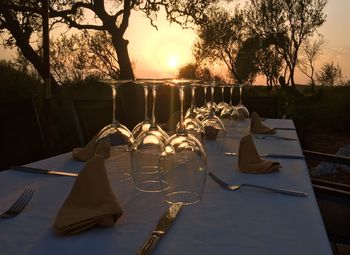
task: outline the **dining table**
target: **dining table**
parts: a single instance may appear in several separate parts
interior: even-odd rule
[[[240,172],[238,167],[237,156],[227,154],[238,152],[240,139],[249,133],[249,118],[242,121],[230,121],[226,123],[227,136],[204,142],[207,158],[207,169],[226,182],[233,184],[249,183],[306,192],[306,197],[291,196],[248,187],[233,191],[225,190],[207,176],[201,201],[195,204],[183,206],[171,227],[154,250],[154,254],[188,254],[283,255],[333,254],[312,187],[305,158],[270,158],[281,165],[279,171],[266,174],[252,174]],[[122,215],[112,227],[96,227],[72,236],[61,236],[55,233],[53,226],[58,211],[69,194],[77,177],[27,173],[8,169],[0,173],[0,212],[7,210],[25,188],[30,187],[36,191],[29,204],[17,217],[9,219],[0,219],[0,255],[44,255],[48,254],[121,255],[136,254],[151,235],[160,218],[169,209],[169,204],[164,201],[162,192],[142,192],[136,189],[132,180],[122,179],[123,171],[130,168],[129,152],[118,149],[104,162],[111,187],[123,211]],[[264,124],[277,128],[275,136],[293,138],[286,140],[271,136],[266,138],[252,134],[257,151],[261,154],[302,155],[302,150],[293,121],[289,119],[265,119]],[[79,173],[86,163],[72,159],[72,152],[62,154],[28,164],[26,166]]]

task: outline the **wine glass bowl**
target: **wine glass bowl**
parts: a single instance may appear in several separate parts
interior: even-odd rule
[[[173,203],[182,202],[186,205],[188,205],[199,202],[201,199],[205,184],[207,171],[207,158],[202,144],[196,137],[188,133],[188,131],[184,125],[184,114],[183,110],[184,92],[184,87],[199,82],[198,80],[173,80],[169,82],[172,86],[177,86],[179,90],[180,108],[181,115],[179,128],[178,126],[175,134],[166,141],[162,148],[159,160],[160,180],[167,184],[168,188],[163,191],[164,199],[167,202],[173,204]]]
[[[201,199],[206,179],[207,169],[207,164],[206,155],[199,141],[193,136],[189,134],[175,134],[166,142],[162,150],[159,161],[160,175],[163,182],[168,184],[168,189],[164,190],[164,200],[169,203],[174,204],[172,203],[182,202],[187,205],[199,202]]]
[[[202,123],[204,127],[206,133],[205,136],[206,137],[211,139],[211,135],[210,133],[210,136],[207,135],[208,131],[211,133],[214,133],[211,131],[217,131],[217,137],[225,137],[226,135],[226,129],[223,123],[220,118],[215,115],[215,108],[213,103],[210,105],[212,106],[209,113],[202,121]],[[212,101],[213,102],[214,82],[212,82],[210,86],[211,88],[211,103]]]
[[[199,111],[196,112],[195,96],[195,91],[198,86],[197,84],[192,84],[188,85],[188,84],[183,86],[189,86],[191,90],[191,105],[187,112],[183,121],[184,128],[188,131],[187,132],[195,136],[198,140],[202,141],[202,136],[204,133],[204,127],[202,123],[198,118],[198,113]],[[180,122],[177,124],[177,128],[180,128],[181,123]]]
[[[158,162],[162,147],[165,142],[164,137],[160,135],[158,130],[150,130],[140,135],[136,140],[131,150],[131,172],[135,185],[136,189],[145,192],[159,192],[163,190],[168,188],[168,185],[164,182],[160,180]]]
[[[221,114],[221,112],[224,108],[229,106],[229,104],[225,102],[225,100],[223,99],[225,99],[224,95],[225,89],[227,85],[226,84],[223,84],[219,85],[219,86],[221,90],[221,100],[217,105],[218,110]]]
[[[167,188],[166,183],[161,181],[159,177],[159,172],[158,161],[162,146],[169,137],[166,132],[161,129],[159,125],[156,124],[155,112],[157,89],[158,86],[166,84],[164,80],[144,79],[140,81],[147,84],[151,87],[153,99],[152,106],[152,114],[150,124],[147,122],[139,125],[139,133],[131,149],[131,172],[135,185],[136,189],[145,192],[159,192]]]
[[[110,145],[109,146],[109,153],[128,152],[133,144],[134,142],[134,138],[131,132],[127,127],[123,125],[118,121],[116,116],[117,98],[117,87],[123,84],[132,82],[132,80],[117,80],[107,79],[105,80],[99,80],[99,82],[106,84],[110,86],[112,90],[113,103],[112,116],[112,123],[104,127],[98,134],[96,140],[96,153],[106,153],[106,144]],[[127,170],[126,168],[121,169],[123,176],[120,181],[122,181],[130,179],[130,171],[129,166]]]
[[[236,109],[239,115],[239,119],[242,120],[246,119],[244,118],[249,118],[249,112],[247,108],[243,105],[242,100],[242,92],[243,86],[241,83],[239,86],[238,84],[239,90],[239,102],[237,106],[236,104]]]

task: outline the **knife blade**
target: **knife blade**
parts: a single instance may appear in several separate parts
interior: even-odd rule
[[[281,158],[296,159],[304,159],[304,156],[302,155],[298,155],[282,154],[260,154],[261,157],[277,158]],[[238,153],[234,152],[225,152],[225,155],[230,156],[238,156]]]
[[[10,170],[12,170],[25,172],[38,174],[55,175],[64,176],[77,177],[78,175],[77,173],[73,173],[69,172],[52,170],[47,169],[30,167],[26,166],[12,166],[11,165]]]
[[[152,235],[144,244],[137,254],[140,255],[145,255],[152,254],[152,253],[156,246],[159,240],[164,236],[171,226],[172,224],[175,220],[178,213],[182,207],[183,203],[182,202],[178,202],[178,203],[173,204],[164,214],[160,219],[157,225],[154,230],[153,229]]]
[[[258,135],[254,136],[254,138],[263,140],[264,139],[270,139],[285,140],[296,141],[299,139],[297,138],[287,137],[275,135]]]

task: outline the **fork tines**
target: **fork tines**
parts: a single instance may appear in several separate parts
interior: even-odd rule
[[[8,210],[1,214],[0,213],[0,218],[11,218],[16,216],[24,209],[31,199],[34,193],[34,189],[30,188],[26,188],[20,196],[15,202]]]

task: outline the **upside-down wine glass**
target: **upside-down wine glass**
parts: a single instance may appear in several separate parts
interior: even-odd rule
[[[209,102],[207,102],[207,106],[209,109],[209,113],[211,109],[213,109],[215,113],[216,112],[218,111],[218,106],[214,100],[215,87],[217,86],[217,85],[215,81],[214,79],[209,85],[210,86],[210,90],[211,96]]]
[[[162,146],[169,137],[156,123],[155,112],[156,99],[157,91],[157,87],[166,84],[164,80],[145,80],[143,81],[149,83],[152,91],[153,98],[151,123],[148,130],[141,133],[135,141],[131,149],[131,172],[135,185],[136,189],[145,192],[159,192],[168,188],[167,184],[159,179],[159,170],[158,161]]]
[[[97,142],[96,151],[102,150],[98,146],[104,146],[107,140],[108,142],[112,153],[116,152],[121,153],[125,153],[129,156],[130,149],[134,142],[134,138],[132,134],[128,128],[120,123],[117,119],[116,115],[117,101],[117,87],[123,84],[128,83],[133,81],[131,80],[101,80],[99,81],[110,86],[111,86],[112,92],[113,101],[112,116],[112,123],[104,127],[99,133],[96,140]],[[122,176],[121,181],[128,180],[130,179],[130,166],[122,166],[121,169],[123,177]],[[102,143],[99,141],[105,141]],[[120,167],[119,165],[118,171]]]
[[[221,112],[222,109],[228,106],[229,105],[225,102],[224,97],[224,95],[226,84],[220,84],[219,86],[221,90],[221,100],[217,106],[219,111]]]
[[[238,111],[240,118],[241,119],[249,118],[249,112],[247,108],[243,105],[242,100],[242,93],[243,85],[241,84],[238,85],[239,89],[239,101],[238,105],[235,106],[237,111]]]
[[[202,122],[205,129],[208,127],[210,127],[218,131],[217,137],[221,138],[226,136],[226,130],[224,125],[220,118],[215,115],[215,110],[214,105],[212,102],[209,114]],[[210,83],[211,93],[211,102],[215,101],[213,99],[215,82],[214,81]]]
[[[160,178],[162,182],[167,183],[168,188],[163,191],[165,201],[172,204],[178,202],[182,202],[186,205],[193,204],[199,202],[201,199],[205,184],[207,172],[207,159],[206,154],[202,145],[198,139],[192,135],[188,133],[184,126],[183,102],[184,100],[184,86],[192,83],[194,81],[186,80],[173,80],[169,83],[178,87],[179,91],[181,119],[180,120],[180,126],[176,131],[176,133],[167,140],[162,149],[159,161]]]
[[[183,86],[190,87],[191,91],[191,105],[187,112],[186,113],[183,123],[184,127],[190,134],[194,135],[197,139],[201,141],[202,140],[202,136],[204,133],[204,127],[201,121],[196,117],[198,112],[198,110],[196,114],[195,92],[196,89],[199,81],[195,80],[194,79],[194,83],[188,85],[186,84]],[[181,122],[177,123],[177,128],[181,128]]]
[[[196,106],[196,88],[200,86],[196,83],[197,84],[193,84],[189,85],[191,92],[191,104],[190,108],[186,111],[185,118],[186,119],[188,117],[195,117],[200,113],[200,109]]]
[[[196,118],[202,121],[209,115],[210,111],[210,107],[208,107],[207,96],[208,87],[211,86],[207,83],[202,83],[201,86],[203,87],[204,91],[204,103],[202,107],[199,110],[196,116]]]
[[[144,120],[139,123],[133,128],[132,133],[135,139],[137,139],[140,134],[148,130],[150,130],[149,129],[151,125],[151,121],[148,116],[148,92],[149,86],[146,82],[138,81],[135,83],[143,87],[144,93]]]
[[[220,115],[220,120],[221,118],[224,122],[224,125],[227,126],[233,126],[233,121],[238,120],[239,118],[239,114],[235,106],[233,106],[232,101],[233,89],[233,85],[226,85],[229,86],[230,96],[230,100],[228,105],[222,108]]]

